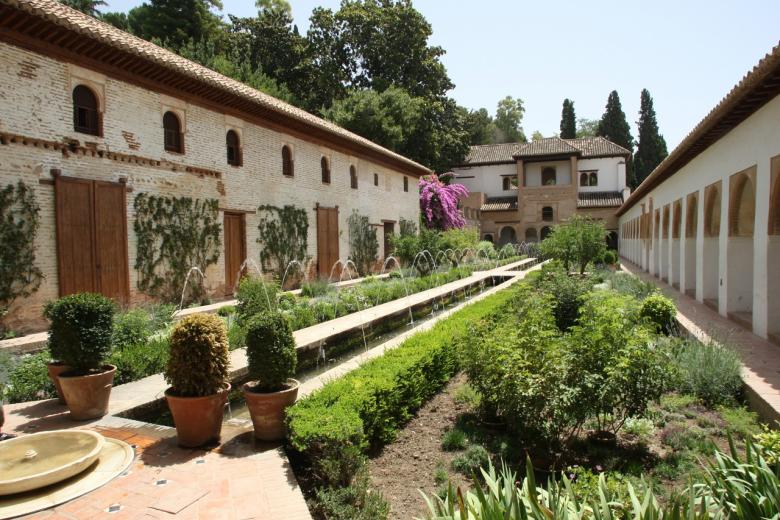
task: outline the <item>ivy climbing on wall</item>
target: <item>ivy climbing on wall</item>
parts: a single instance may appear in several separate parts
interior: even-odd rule
[[[353,261],[360,275],[363,276],[370,274],[372,266],[377,259],[379,247],[376,228],[370,224],[369,217],[358,213],[356,209],[352,213],[348,219],[349,241],[350,251],[349,258]]]
[[[261,265],[264,272],[274,272],[280,280],[288,264],[294,260],[305,264],[308,259],[307,252],[308,218],[306,210],[290,205],[280,207],[269,205],[261,205],[258,209],[259,222],[258,227],[259,234],[257,242],[261,247],[260,252]]]
[[[0,190],[0,320],[4,317],[13,301],[18,298],[28,296],[39,288],[42,278],[42,273],[35,263],[35,249],[34,242],[39,225],[39,208],[33,190],[20,180],[16,185],[8,184]],[[1,340],[3,327],[0,323],[0,338]]]
[[[139,290],[161,301],[179,303],[188,273],[192,267],[197,267],[204,273],[209,265],[215,264],[219,260],[221,243],[221,226],[219,222],[218,203],[217,199],[195,199],[187,197],[172,197],[158,196],[141,193],[134,200],[136,216],[134,227],[137,239],[137,252],[135,266],[139,273],[138,286]],[[206,296],[201,277],[194,273],[190,278],[185,302],[203,302]]]

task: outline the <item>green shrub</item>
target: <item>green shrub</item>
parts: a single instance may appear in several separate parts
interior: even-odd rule
[[[316,474],[322,473],[322,461],[328,459],[347,459],[346,454],[357,447],[362,450],[371,446],[378,447],[394,439],[398,428],[411,418],[414,411],[443,387],[458,368],[456,354],[452,344],[469,335],[469,325],[494,313],[501,313],[511,294],[503,291],[471,305],[448,318],[439,322],[430,330],[413,335],[399,346],[368,362],[341,378],[329,382],[322,388],[288,409],[287,418],[291,446],[306,457]]]
[[[217,314],[221,317],[228,317],[236,313],[236,307],[233,305],[229,305],[227,306],[221,307],[217,310]]]
[[[174,326],[170,340],[170,353],[164,375],[166,380],[172,387],[171,392],[178,396],[189,397],[198,397],[216,394],[227,386],[229,374],[229,357],[227,332],[224,323],[219,317],[209,314],[194,314],[184,318]]]
[[[742,406],[732,407],[720,406],[717,410],[721,418],[725,423],[725,430],[729,435],[733,435],[741,439],[746,440],[751,438],[760,432],[757,413],[750,410]]]
[[[677,310],[673,301],[660,294],[654,294],[645,298],[642,304],[640,314],[654,324],[657,332],[667,335],[671,334],[675,327]]]
[[[640,417],[631,417],[626,420],[623,429],[626,434],[634,435],[635,436],[642,440],[647,440],[653,433],[655,429],[653,421],[651,419]]]
[[[469,446],[465,452],[452,460],[452,469],[468,476],[478,475],[481,467],[487,467],[490,463],[490,454],[483,446],[474,444]]]
[[[150,338],[144,343],[137,343],[119,348],[114,348],[109,358],[109,363],[115,365],[117,369],[114,380],[115,385],[127,383],[162,372],[166,368],[169,352],[169,340],[167,336],[159,334]]]
[[[479,408],[481,401],[481,395],[475,390],[473,386],[468,383],[464,383],[455,390],[453,398],[456,402],[466,405],[472,408]]]
[[[297,359],[294,340],[289,323],[280,312],[263,312],[251,318],[247,325],[247,332],[246,337],[248,369],[249,377],[257,381],[255,389],[262,392],[273,392],[283,389],[287,380],[295,374]]]
[[[153,332],[149,314],[144,310],[140,308],[136,308],[128,311],[119,313],[115,316],[113,324],[112,341],[113,349],[120,348],[146,343]]]
[[[617,432],[628,417],[644,415],[650,401],[658,400],[668,387],[671,373],[671,364],[665,349],[659,347],[652,341],[653,335],[649,329],[641,325],[638,302],[633,298],[610,291],[591,292],[584,300],[577,326],[573,327],[569,338],[567,352],[569,373],[566,385],[575,390],[576,413],[581,415],[583,421],[588,416],[596,419],[599,429]]]
[[[388,518],[390,507],[381,494],[371,488],[371,482],[366,470],[362,470],[358,474],[353,483],[348,486],[339,488],[327,488],[319,489],[316,494],[317,502],[313,508],[315,513],[329,520],[382,520]]]
[[[608,249],[603,253],[602,259],[603,263],[607,265],[614,265],[618,263],[619,258],[617,252],[613,250]]]
[[[656,294],[658,290],[653,283],[644,281],[635,275],[626,272],[618,271],[614,273],[604,272],[605,281],[608,281],[612,289],[619,293],[629,295],[641,300],[652,294]]]
[[[767,425],[762,425],[762,432],[757,434],[753,435],[753,439],[758,446],[763,450],[765,459],[769,465],[775,465],[780,459],[780,430],[772,429]]]
[[[325,280],[319,280],[319,279],[304,283],[301,287],[301,295],[308,297],[316,297],[325,295],[334,291],[334,287]]]
[[[241,280],[236,296],[237,300],[236,311],[236,315],[240,324],[244,325],[251,317],[260,312],[274,310],[277,308],[277,296],[279,289],[278,285],[258,278],[245,277]]]
[[[544,265],[541,276],[535,280],[536,287],[550,295],[552,299],[555,318],[559,330],[566,331],[577,322],[580,306],[582,302],[582,297],[592,289],[592,281],[588,278],[577,276],[571,276],[556,263]]]
[[[83,372],[99,369],[110,353],[115,305],[112,300],[98,294],[81,293],[66,296],[47,304],[44,309],[44,316],[51,321],[49,333],[49,350],[56,359],[78,371]]]
[[[475,250],[476,259],[482,259],[486,258],[491,259],[496,257],[497,255],[493,242],[487,241],[481,241],[477,243]]]
[[[56,393],[53,385],[48,375],[47,364],[51,356],[47,351],[26,355],[13,363],[8,376],[8,382],[5,392],[5,398],[11,403],[25,402],[55,397]]]
[[[442,438],[442,449],[445,451],[456,451],[465,449],[468,442],[466,435],[462,430],[455,428],[447,431]]]
[[[741,374],[741,362],[738,354],[731,348],[715,343],[704,344],[695,340],[672,340],[673,359],[677,369],[676,385],[679,392],[695,395],[706,405],[711,407],[721,404],[733,404],[742,391],[743,385]]]

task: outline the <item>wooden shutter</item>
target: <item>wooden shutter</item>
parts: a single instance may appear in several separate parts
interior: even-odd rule
[[[55,183],[56,226],[58,261],[58,283],[60,296],[81,292],[97,292],[96,267],[94,231],[93,185],[92,181],[57,177]]]
[[[235,287],[240,275],[239,271],[246,257],[245,230],[245,219],[243,214],[229,213],[225,212],[224,217],[225,264],[225,291],[226,295],[232,295]]]
[[[94,186],[94,210],[96,257],[97,261],[96,270],[99,291],[106,296],[125,303],[129,300],[129,278],[127,242],[125,185],[95,181]]]

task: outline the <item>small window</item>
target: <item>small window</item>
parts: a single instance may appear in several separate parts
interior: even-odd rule
[[[164,147],[166,151],[178,153],[183,153],[184,149],[183,144],[183,140],[181,130],[181,124],[179,118],[172,112],[168,111],[163,115],[164,137]]]
[[[326,184],[330,184],[331,180],[330,169],[328,158],[323,156],[321,159],[321,179],[322,183]]]
[[[285,144],[282,148],[282,168],[284,176],[293,177],[294,175],[294,166],[291,147]]]
[[[349,170],[350,180],[350,185],[352,189],[358,189],[358,180],[357,173],[356,169],[354,165],[351,165]]]
[[[546,222],[553,221],[554,216],[553,212],[553,208],[549,206],[545,206],[542,210],[542,220]]]
[[[580,186],[581,186],[585,187],[589,185],[589,181],[588,174],[584,172],[580,174]]]
[[[507,191],[511,189],[511,179],[508,177],[504,177],[502,180],[502,190]]]
[[[542,171],[542,185],[547,186],[556,185],[556,172],[555,168],[551,167],[545,167]]]
[[[97,97],[90,88],[80,85],[74,89],[72,94],[73,102],[73,117],[74,131],[97,136],[101,136],[100,127],[100,117]]]
[[[408,177],[404,176],[403,181],[403,186],[404,192],[408,192],[409,190],[409,186]]]
[[[374,182],[374,186],[379,186],[379,177],[377,173],[374,173],[373,176]]]
[[[589,185],[592,186],[597,186],[598,184],[598,176],[597,172],[592,172],[589,177]]]
[[[240,142],[238,134],[233,130],[229,130],[226,134],[227,162],[230,165],[235,166],[239,166],[242,164],[242,160],[240,148]]]

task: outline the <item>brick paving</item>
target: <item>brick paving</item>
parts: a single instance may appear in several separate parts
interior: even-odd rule
[[[625,259],[620,259],[624,270],[656,285],[669,297],[676,302],[678,310],[678,322],[689,333],[704,342],[714,341],[732,346],[740,353],[743,364],[743,378],[746,384],[747,396],[751,406],[765,420],[771,422],[780,421],[780,347],[756,335],[739,324],[722,316],[710,307],[681,292]]]

